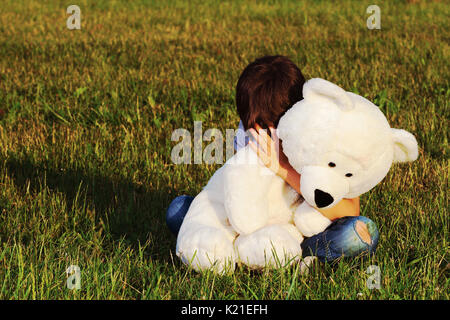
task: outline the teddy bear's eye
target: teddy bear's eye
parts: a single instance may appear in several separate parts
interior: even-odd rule
[[[335,163],[331,162],[329,162],[328,165],[330,167],[334,167],[337,165]]]
[[[347,177],[351,177],[354,175],[352,173],[348,173],[344,175]]]

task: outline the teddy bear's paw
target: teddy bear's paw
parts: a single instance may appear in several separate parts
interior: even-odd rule
[[[177,243],[177,254],[181,259],[183,263],[191,267],[196,271],[207,270],[209,269],[217,273],[222,274],[232,272],[234,271],[236,261],[233,243],[233,239],[227,231],[212,227],[203,227],[195,232],[189,233],[183,236]]]
[[[239,261],[252,268],[271,267],[283,267],[296,261],[301,258],[301,249],[300,244],[303,238],[293,225],[271,225],[260,229],[253,233],[248,235],[242,235],[237,238],[235,242],[235,246]]]
[[[294,217],[295,224],[304,237],[310,237],[319,233],[323,231],[331,224],[331,220],[330,220],[324,216],[319,212],[312,207],[308,208],[298,208],[301,210],[298,210]]]
[[[218,274],[223,274],[232,273],[235,269],[236,262],[232,255],[225,257],[219,257],[208,251],[200,248],[192,251],[188,254],[180,253],[180,257],[183,263],[197,271],[201,271],[210,270]]]

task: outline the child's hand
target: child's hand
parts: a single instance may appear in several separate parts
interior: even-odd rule
[[[250,147],[256,152],[258,156],[267,168],[268,168],[283,179],[286,180],[290,173],[296,172],[289,163],[287,157],[283,152],[275,128],[269,127],[271,133],[271,137],[267,134],[266,130],[261,128],[257,123],[255,126],[257,131],[252,128],[249,130],[250,134],[254,137],[257,142],[257,146],[251,139],[249,142]],[[297,172],[298,178],[300,177]]]

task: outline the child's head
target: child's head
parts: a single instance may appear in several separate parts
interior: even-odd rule
[[[242,73],[238,81],[236,89],[236,103],[238,112],[245,129],[255,128],[255,124],[259,124],[263,128],[268,128],[270,125],[276,127],[281,116],[296,102],[303,99],[302,92],[302,88],[305,80],[299,68],[289,59],[283,56],[266,56],[256,60],[247,66]]]

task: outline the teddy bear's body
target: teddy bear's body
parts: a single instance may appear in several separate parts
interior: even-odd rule
[[[196,269],[208,268],[214,265],[215,270],[220,272],[229,267],[233,268],[235,263],[240,261],[252,267],[260,267],[268,264],[285,263],[290,259],[301,256],[300,244],[303,238],[298,229],[294,226],[293,213],[301,201],[301,197],[287,184],[263,165],[250,147],[246,146],[237,152],[224,166],[217,170],[208,183],[193,201],[179,231],[177,246],[177,252],[185,263],[190,264]]]
[[[411,161],[417,158],[417,143],[413,135],[403,130],[391,129],[380,109],[363,97],[346,91],[324,79],[312,79],[305,84],[303,90],[304,99],[294,105],[280,120],[277,130],[283,146],[283,150],[293,168],[301,174],[301,192],[305,201],[299,201],[299,195],[282,180],[263,165],[252,149],[247,146],[239,151],[222,167],[215,173],[201,193],[193,201],[179,232],[176,251],[183,261],[198,270],[212,267],[219,272],[234,268],[237,261],[253,267],[281,265],[294,262],[301,257],[300,245],[304,236],[312,236],[324,230],[332,222],[315,209],[331,207],[344,198],[353,198],[371,189],[385,177],[393,161]]]

